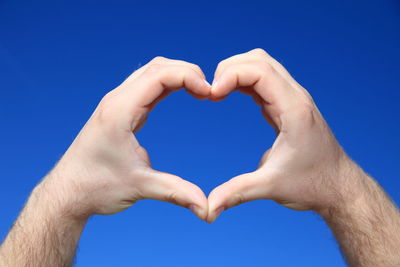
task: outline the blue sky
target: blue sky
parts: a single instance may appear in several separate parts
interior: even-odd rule
[[[369,173],[375,177],[396,202],[400,203],[399,125],[400,71],[400,4],[397,0],[311,1],[283,0],[279,1],[37,1],[0,0],[0,201],[2,209],[0,224],[0,238],[4,237],[33,188],[62,155],[88,118],[103,95],[123,81],[133,71],[157,55],[190,61],[201,66],[210,82],[219,60],[261,46],[283,64],[302,85],[309,90],[342,146]],[[167,203],[144,199],[128,210],[114,216],[94,216],[89,222],[81,239],[76,266],[287,266],[345,266],[332,235],[322,220],[312,212],[298,212],[287,209],[267,200],[254,201],[228,210],[212,225],[200,221],[187,210]],[[262,154],[274,141],[274,132],[263,119],[258,108],[248,96],[235,93],[222,102],[199,101],[180,90],[158,105],[136,137],[148,149],[154,168],[179,175],[199,185],[207,194],[216,186],[238,174],[254,170]]]

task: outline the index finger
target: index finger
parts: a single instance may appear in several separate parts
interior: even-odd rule
[[[104,102],[110,102],[111,107],[107,108],[113,112],[113,117],[126,125],[130,125],[130,130],[134,131],[137,127],[145,118],[155,103],[173,91],[184,88],[196,95],[202,96],[205,98],[209,96],[210,92],[210,85],[205,81],[203,72],[193,64],[181,61],[174,61],[166,59],[158,62],[152,62],[139,70],[135,73],[116,89],[110,97]]]
[[[301,86],[294,82],[293,78],[284,69],[281,65],[277,66],[278,63],[274,60],[265,52],[261,52],[257,49],[244,54],[237,55],[227,59],[220,63],[216,71],[214,80],[211,91],[211,99],[218,100],[222,99],[234,90],[244,88],[251,88],[263,100],[264,104],[263,108],[268,110],[268,113],[273,117],[277,117],[284,112],[289,110],[305,100],[305,95]]]
[[[197,65],[183,61],[157,57],[144,67],[134,79],[127,78],[129,79],[122,85],[124,93],[127,97],[131,97],[131,101],[135,102],[141,106],[145,106],[150,104],[154,101],[166,91],[169,92],[185,88],[192,93],[201,96],[209,96],[210,92],[210,85],[206,82],[204,73],[202,71]]]

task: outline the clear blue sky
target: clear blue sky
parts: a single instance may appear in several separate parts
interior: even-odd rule
[[[34,1],[0,0],[0,201],[1,205],[0,238],[4,237],[32,189],[62,155],[88,118],[103,95],[118,85],[135,69],[157,55],[186,60],[200,65],[211,82],[216,64],[224,58],[261,46],[283,64],[302,85],[309,90],[343,147],[368,172],[376,178],[396,202],[400,203],[399,125],[400,71],[400,4],[397,0],[311,1],[286,0],[280,1],[56,1]],[[77,266],[171,266],[176,267],[233,266],[345,266],[332,235],[321,218],[311,212],[298,212],[287,209],[267,200],[255,201],[227,210],[212,226],[200,221],[187,210],[167,203],[144,199],[128,210],[113,216],[95,216],[90,220],[82,237],[77,258]],[[258,108],[248,96],[235,93],[222,102],[198,101],[182,91],[173,94],[157,106],[150,116],[148,122],[138,135],[138,140],[149,150],[154,168],[179,175],[199,185],[207,194],[216,186],[238,174],[254,170],[263,152],[274,140],[273,130],[263,119]]]

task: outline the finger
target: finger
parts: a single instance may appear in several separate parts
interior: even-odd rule
[[[227,182],[214,189],[210,194],[208,198],[209,206],[209,210],[207,218],[207,222],[212,223],[223,211],[239,204],[258,199],[268,198],[270,187],[270,179],[266,178],[264,174],[259,171],[255,171],[255,172],[243,174],[233,178]]]
[[[248,62],[244,60],[240,62],[236,62],[236,59],[231,65],[228,60],[224,66],[222,71],[215,78],[211,91],[213,97],[222,97],[237,89],[242,87],[249,88],[253,88],[256,93],[267,103],[276,103],[282,106],[291,99],[287,97],[293,96],[294,90],[291,88],[289,83],[277,72],[273,66],[266,62],[258,61]]]
[[[229,66],[235,64],[247,62],[247,63],[252,62],[257,60],[258,58],[255,57],[254,53],[251,52],[254,50],[232,56],[219,62],[217,67],[214,73],[214,82],[216,82],[221,73]]]
[[[162,63],[166,65],[180,65],[185,66],[190,68],[196,72],[201,76],[202,76],[207,85],[211,88],[211,86],[206,80],[206,79],[205,75],[201,69],[198,65],[180,60],[166,59],[168,58],[160,57],[156,57],[156,58],[149,62],[145,68],[152,64],[158,64]],[[200,100],[204,100],[208,98],[208,95],[204,96],[204,95],[197,94],[193,92],[190,90],[186,89],[186,90],[189,94],[195,98]],[[165,97],[165,96],[161,98],[158,98],[158,101],[154,101],[157,103],[153,103],[153,107],[154,106]]]
[[[264,104],[263,107],[271,116],[276,125],[280,126],[280,116],[284,113],[296,107],[304,99],[297,90],[293,90],[290,84],[270,65],[263,63],[242,63],[233,65],[225,69],[211,89],[211,99],[224,97],[239,87],[253,87],[254,91],[260,96]]]
[[[167,65],[178,65],[185,66],[192,69],[193,70],[199,74],[204,79],[206,79],[205,75],[202,70],[198,65],[188,62],[182,60],[168,59],[170,58],[161,57],[157,57],[150,62],[155,64],[160,63]]]
[[[229,58],[224,60],[219,63],[214,75],[215,78],[219,76],[219,74],[223,72],[226,68],[234,64],[258,62],[266,62],[272,65],[280,74],[286,78],[291,77],[288,71],[277,61],[272,57],[265,51],[263,49],[257,48],[245,53],[235,55]]]
[[[215,101],[222,99],[231,92],[239,88],[253,88],[254,92],[261,97],[263,104],[263,108],[272,118],[275,124],[280,126],[279,117],[287,111],[306,106],[313,106],[312,98],[309,95],[290,75],[281,65],[264,51],[260,49],[256,49],[244,54],[236,55],[221,62],[217,68],[212,86],[210,99]]]
[[[251,86],[249,87],[239,87],[238,90],[239,91],[244,94],[249,95],[255,97],[253,96],[257,96],[257,95],[254,91],[252,87]]]
[[[204,80],[204,76],[197,71],[189,64],[179,63],[181,64],[154,64],[150,65],[138,76],[130,82],[124,84],[117,97],[119,109],[120,113],[128,114],[129,118],[125,116],[124,120],[130,119],[131,130],[135,131],[136,127],[145,117],[148,112],[153,108],[155,103],[171,92],[182,88],[186,89],[200,98],[208,98],[210,91],[210,85]]]
[[[165,73],[170,66],[175,72],[168,72],[173,76],[168,76],[167,79],[171,79],[174,75],[180,78],[182,77],[178,68],[184,69],[188,69],[190,70],[203,80],[206,85],[210,85],[205,81],[205,76],[203,72],[200,67],[194,64],[187,62],[179,60],[174,60],[162,57],[156,57],[143,67],[130,76],[124,84],[123,88],[130,90],[132,86],[130,82],[135,81],[144,76],[147,78],[150,76],[145,74],[149,74],[155,78],[162,78]],[[185,85],[182,83],[177,84],[179,85],[173,86],[177,88],[163,88],[168,89],[175,90],[180,89]],[[192,88],[186,88],[189,90]],[[204,95],[202,92],[200,95]],[[163,83],[162,79],[160,82]],[[157,74],[160,73],[160,75]],[[193,92],[196,93],[196,91]]]
[[[184,88],[198,95],[204,96],[208,96],[210,92],[210,87],[205,81],[203,77],[191,68],[183,65],[151,65],[146,70],[137,80],[135,84],[136,88],[129,87],[126,94],[136,97],[134,99],[137,105],[142,106],[150,105],[164,90],[173,91]]]
[[[206,220],[208,213],[208,201],[202,190],[197,186],[177,176],[159,171],[155,171],[150,175],[149,175],[146,183],[142,191],[144,198],[159,200],[171,203],[190,209],[196,216],[202,220]]]
[[[177,60],[166,58],[161,56],[157,56],[150,61],[145,65],[140,68],[131,74],[124,82],[124,83],[129,82],[133,80],[137,77],[141,75],[150,65],[155,64],[176,65],[184,65],[194,70],[195,71],[205,79],[205,76],[203,72],[199,66],[195,64],[187,62],[181,60]]]
[[[197,94],[191,91],[186,89],[187,93],[191,95],[193,97],[199,100],[204,100],[209,98],[208,94],[207,96]]]
[[[244,94],[251,95],[255,103],[261,107],[262,112],[263,116],[267,121],[274,129],[276,133],[277,136],[279,132],[279,130],[277,126],[271,117],[271,115],[265,111],[267,110],[263,108],[265,103],[259,95],[250,87],[242,87],[238,90]]]
[[[171,91],[167,90],[164,90],[149,106],[149,112],[153,110],[156,105],[168,96],[170,95]]]
[[[155,107],[158,103],[168,96],[171,92],[169,91],[164,91],[161,95],[156,98],[148,107],[148,109],[147,113],[151,112]],[[135,134],[143,127],[147,120],[147,115],[145,115],[143,119],[139,120],[139,121],[133,129],[133,133]]]

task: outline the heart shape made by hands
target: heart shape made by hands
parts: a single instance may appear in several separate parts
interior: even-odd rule
[[[189,206],[196,214],[212,223],[222,211],[241,203],[258,199],[271,199],[289,208],[300,210],[317,209],[324,201],[318,199],[313,186],[309,184],[313,172],[322,173],[322,171],[315,170],[316,163],[330,162],[341,153],[337,143],[316,107],[311,97],[305,89],[296,82],[283,66],[261,49],[256,49],[247,53],[234,56],[219,63],[215,73],[209,96],[202,95],[199,90],[186,84],[187,91],[193,96],[199,99],[205,99],[209,98],[214,101],[221,101],[231,92],[236,90],[252,96],[257,104],[262,108],[263,116],[275,130],[277,137],[272,147],[265,152],[259,164],[259,168],[253,172],[240,175],[215,188],[208,197],[208,209],[206,218],[195,204]],[[324,153],[323,148],[327,148],[336,153],[328,154]]]
[[[92,116],[58,164],[57,172],[73,167],[77,174],[85,173],[89,175],[77,175],[71,183],[75,191],[84,191],[85,214],[112,214],[126,209],[138,200],[146,198],[168,201],[189,208],[200,218],[212,223],[222,211],[241,203],[258,199],[271,199],[289,208],[300,210],[315,210],[322,209],[328,201],[332,201],[332,195],[325,192],[321,184],[332,183],[331,174],[337,170],[345,154],[338,144],[307,91],[295,81],[285,68],[262,49],[256,49],[246,53],[237,55],[220,62],[216,70],[212,85],[207,83],[203,72],[198,66],[187,62],[157,57],[131,75],[119,86],[104,97]],[[195,98],[221,101],[230,93],[236,90],[252,96],[261,109],[266,120],[275,130],[277,137],[272,147],[265,152],[257,170],[237,176],[214,189],[207,198],[199,187],[177,176],[152,169],[147,152],[139,143],[134,135],[145,123],[147,115],[155,105],[173,91],[184,88]],[[71,175],[58,174],[61,177]]]

